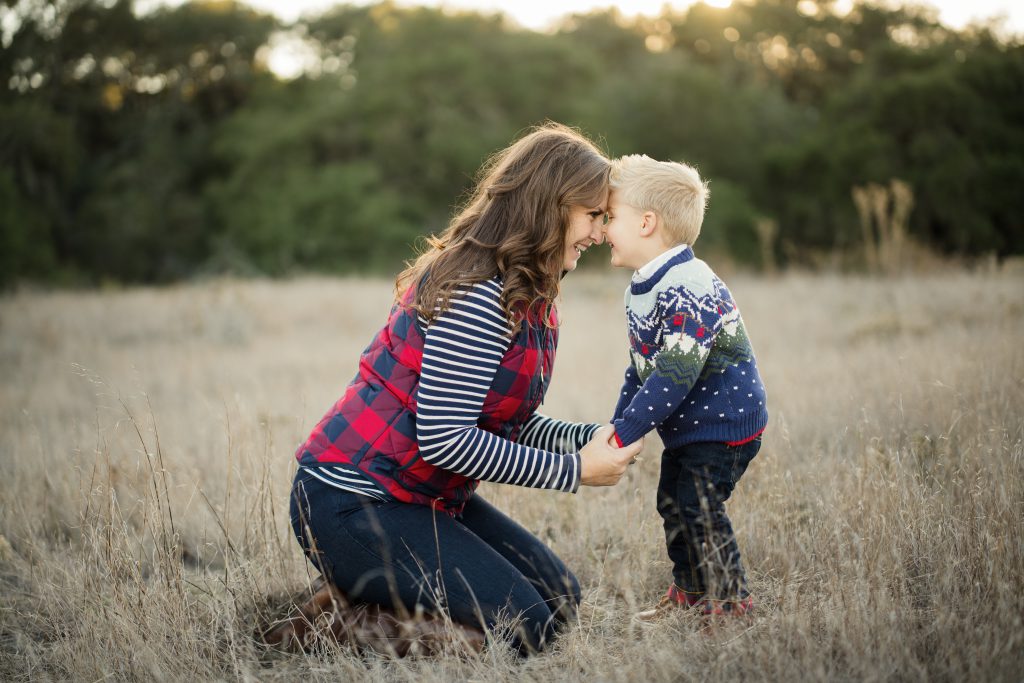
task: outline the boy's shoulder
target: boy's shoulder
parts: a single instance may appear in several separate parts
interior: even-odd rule
[[[666,264],[654,277],[641,281],[632,281],[626,289],[624,303],[629,311],[644,317],[654,314],[665,314],[669,309],[674,313],[683,300],[696,308],[707,308],[723,299],[732,299],[724,283],[707,263],[694,255],[691,249],[686,249],[689,253]]]
[[[706,262],[695,256],[689,260],[674,265],[666,271],[658,284],[657,289],[664,291],[675,289],[686,289],[698,294],[714,294],[721,285],[721,280]]]

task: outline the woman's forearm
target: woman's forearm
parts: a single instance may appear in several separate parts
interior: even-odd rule
[[[425,335],[416,416],[417,441],[421,457],[427,462],[470,478],[530,487],[574,491],[578,488],[581,476],[580,457],[576,452],[555,452],[514,442],[477,427],[485,399],[497,373],[510,335],[500,304],[501,287],[494,280],[476,284],[456,300],[428,326]]]
[[[577,452],[591,440],[601,425],[594,423],[575,423],[558,420],[539,413],[534,413],[526,423],[517,441],[521,444],[532,447],[557,453],[566,453]]]

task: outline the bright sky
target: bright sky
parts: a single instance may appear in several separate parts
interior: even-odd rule
[[[396,0],[399,5],[421,5],[491,12],[502,12],[524,27],[540,30],[548,28],[556,20],[568,14],[615,6],[627,17],[639,15],[655,16],[667,5],[683,10],[696,0],[634,0],[618,3],[596,0]],[[940,22],[960,29],[973,21],[1002,17],[1005,22],[1000,33],[1024,35],[1024,0],[910,0],[917,5],[929,5],[937,10]],[[316,69],[319,62],[316,53],[298,37],[284,34],[272,36],[266,57],[269,68],[281,78],[293,78],[310,69]],[[339,0],[242,0],[251,6],[275,14],[286,21],[293,21],[305,14],[318,14],[336,4]],[[180,5],[186,0],[136,0],[136,9],[143,13],[162,5]],[[833,7],[840,15],[853,6],[853,0],[835,0]],[[728,7],[733,0],[703,0],[706,4],[717,7]],[[872,0],[891,5],[908,4],[906,0]],[[814,0],[801,0],[809,5],[809,14],[815,10]],[[368,4],[367,0],[347,0],[352,4]]]
[[[398,4],[438,6],[485,11],[502,11],[527,28],[544,29],[555,19],[571,12],[584,12],[596,8],[616,5],[627,17],[639,14],[656,15],[665,4],[682,9],[692,4],[692,0],[669,2],[665,0],[634,0],[616,3],[593,0],[425,0],[418,2],[400,0]],[[913,4],[930,5],[938,9],[940,21],[955,28],[961,28],[974,20],[990,18],[997,15],[1007,17],[1006,28],[1011,32],[1024,34],[1024,3],[1020,0],[921,0]],[[288,22],[306,13],[318,13],[335,4],[337,0],[244,0],[247,4],[275,14]],[[138,0],[137,7],[144,9],[160,4],[180,4],[183,0]],[[728,6],[732,0],[704,0],[714,6]],[[848,0],[838,0],[837,6],[852,4]],[[891,0],[892,4],[907,4],[897,0]]]

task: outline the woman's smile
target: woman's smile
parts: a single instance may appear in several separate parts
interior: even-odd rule
[[[574,270],[578,260],[587,249],[595,244],[600,244],[604,238],[601,223],[606,210],[604,204],[606,200],[606,196],[599,206],[581,206],[573,207],[570,213],[565,259],[563,270]]]

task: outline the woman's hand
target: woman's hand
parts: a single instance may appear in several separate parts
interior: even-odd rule
[[[614,428],[609,424],[598,430],[592,440],[581,449],[581,484],[589,486],[614,486],[643,447],[643,438],[622,448],[617,448],[614,442]]]

